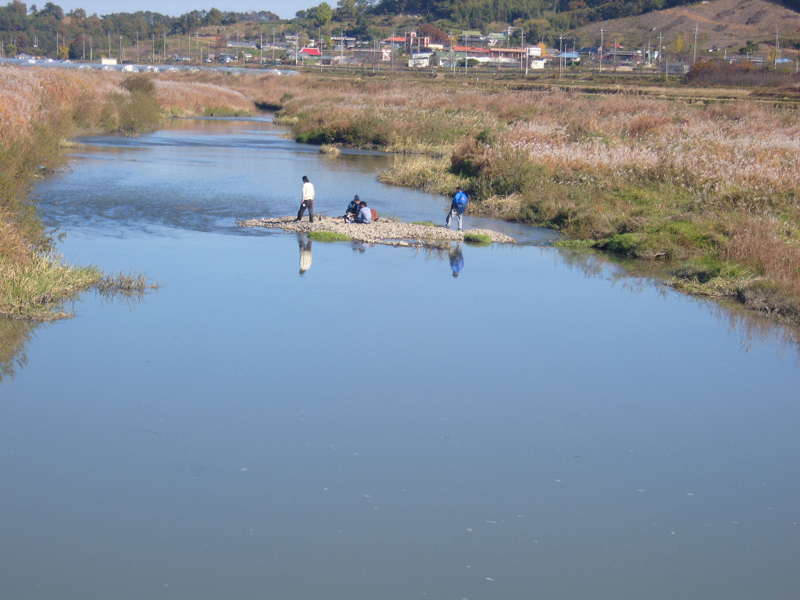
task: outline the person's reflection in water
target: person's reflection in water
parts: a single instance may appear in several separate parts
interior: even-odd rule
[[[300,251],[300,265],[299,274],[302,276],[310,267],[312,263],[312,240],[303,238],[299,235],[298,239]]]
[[[460,241],[450,248],[449,255],[450,266],[453,278],[457,278],[464,265],[464,260]]]

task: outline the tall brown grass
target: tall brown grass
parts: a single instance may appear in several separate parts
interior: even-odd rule
[[[331,80],[297,77],[259,81],[280,105],[283,121],[304,141],[332,140],[351,145],[376,145],[398,151],[427,151],[450,157],[449,162],[432,159],[399,162],[381,180],[449,194],[454,176],[472,192],[471,210],[558,228],[573,237],[594,241],[598,246],[641,258],[725,262],[705,284],[733,295],[749,288],[748,304],[767,313],[766,305],[789,313],[792,303],[778,298],[800,298],[800,113],[796,109],[750,100],[703,103],[651,97],[639,94],[588,95],[575,90],[521,91],[430,82],[410,86],[399,80]],[[767,281],[779,289],[765,304],[753,301],[753,281]],[[236,85],[248,96],[247,81],[242,80]],[[695,268],[676,270],[691,275]]]
[[[166,76],[135,75],[131,77],[123,73],[0,66],[0,313],[17,317],[51,318],[56,314],[49,311],[62,298],[67,297],[97,281],[101,275],[95,270],[65,266],[52,252],[55,244],[42,225],[29,193],[35,178],[59,165],[64,159],[61,149],[62,141],[78,129],[117,131],[132,135],[155,128],[164,114],[202,114],[209,109],[251,113],[255,107],[241,92],[210,83],[172,81]]]

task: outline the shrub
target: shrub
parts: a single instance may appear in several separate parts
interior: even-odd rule
[[[154,95],[156,87],[154,83],[150,77],[144,74],[136,74],[138,75],[133,75],[124,80],[120,85],[130,93],[141,93],[149,95]]]
[[[325,242],[351,241],[351,237],[344,234],[337,233],[333,232],[323,231],[312,231],[307,234],[308,238],[318,241]]]
[[[476,245],[489,245],[493,242],[490,236],[485,234],[479,234],[470,232],[464,233],[464,241],[471,244]]]

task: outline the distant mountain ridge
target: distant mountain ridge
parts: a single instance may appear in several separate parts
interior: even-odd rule
[[[671,41],[681,34],[684,43],[688,48],[694,43],[695,27],[697,31],[698,48],[705,50],[714,49],[736,51],[750,42],[754,45],[762,44],[773,48],[777,34],[782,48],[789,50],[800,48],[800,13],[790,8],[764,0],[713,0],[625,18],[599,22],[574,29],[571,33],[584,39],[597,37],[601,28],[609,41],[616,34],[622,36],[627,43],[641,43],[650,38],[655,44],[660,34],[663,40]]]

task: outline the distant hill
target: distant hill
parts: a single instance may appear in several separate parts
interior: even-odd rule
[[[572,30],[569,34],[577,36],[586,43],[599,36],[603,28],[606,42],[612,42],[614,34],[620,36],[624,45],[635,45],[647,42],[648,36],[656,45],[660,32],[664,43],[668,43],[680,34],[685,48],[691,48],[694,41],[695,26],[698,27],[698,49],[706,50],[717,47],[721,50],[736,51],[748,42],[774,47],[776,32],[780,34],[781,46],[789,52],[800,44],[800,14],[783,6],[763,0],[714,0],[697,4],[682,6],[635,16],[598,22]]]
[[[800,45],[800,0],[713,0],[709,1],[685,0],[379,0],[369,11],[372,25],[396,28],[415,28],[426,22],[445,31],[464,29],[477,29],[485,33],[504,31],[511,24],[518,29],[512,36],[512,43],[520,44],[520,31],[524,31],[526,40],[534,40],[558,47],[561,38],[580,46],[599,46],[601,28],[607,44],[613,43],[614,37],[625,47],[643,47],[650,38],[653,49],[657,44],[660,31],[663,45],[683,45],[683,53],[693,52],[696,26],[698,52],[719,48],[719,55],[734,53],[746,46],[749,52],[757,51],[767,54],[774,46],[777,32],[784,57],[795,57]],[[334,21],[340,18],[338,9],[334,14]]]

